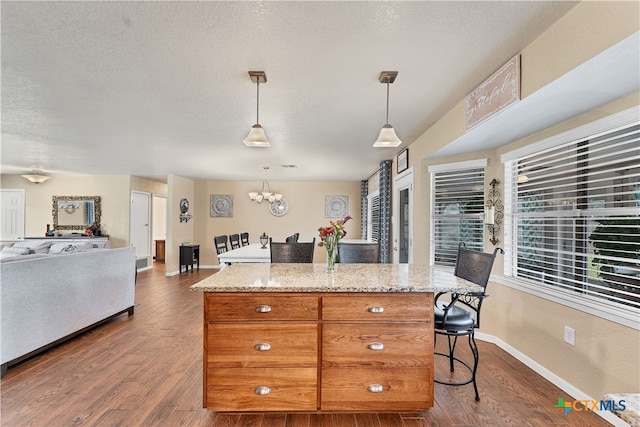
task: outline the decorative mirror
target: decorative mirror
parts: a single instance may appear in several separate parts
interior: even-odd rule
[[[83,230],[95,224],[96,228],[100,229],[101,213],[101,202],[100,196],[52,196],[52,207],[53,225],[54,229]]]

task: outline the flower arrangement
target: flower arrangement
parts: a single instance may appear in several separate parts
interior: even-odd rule
[[[335,263],[337,255],[337,247],[338,243],[347,233],[343,225],[352,218],[349,214],[345,218],[334,221],[330,221],[330,225],[326,227],[322,227],[318,228],[320,240],[318,244],[319,247],[325,247],[327,254],[327,271],[332,273],[335,269]]]

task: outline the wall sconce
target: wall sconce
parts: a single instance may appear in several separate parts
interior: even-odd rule
[[[488,231],[491,233],[491,237],[490,241],[494,246],[500,241],[496,236],[501,229],[500,225],[504,216],[504,207],[500,198],[500,192],[497,187],[499,183],[495,178],[490,183],[491,188],[489,190],[487,194],[487,200],[485,206],[485,211],[484,222],[487,226]]]

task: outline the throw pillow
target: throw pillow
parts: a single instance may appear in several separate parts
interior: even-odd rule
[[[43,254],[48,253],[50,246],[54,243],[51,241],[43,241],[39,242],[35,241],[23,240],[25,241],[15,243],[12,247],[17,247],[26,248],[30,249],[30,253]]]
[[[28,247],[4,247],[0,253],[0,259],[2,259],[12,257],[29,254],[29,250],[30,251]]]
[[[77,250],[76,246],[72,244],[66,243],[55,243],[50,247],[49,252],[50,254],[71,253],[76,252]]]

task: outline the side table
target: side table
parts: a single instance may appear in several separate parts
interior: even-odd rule
[[[189,271],[188,270],[189,266],[191,266],[191,270],[193,273],[193,266],[194,262],[197,266],[198,271],[199,269],[199,245],[190,245],[192,244],[184,245],[184,244],[180,246],[180,265],[179,269],[182,274],[182,266],[185,265],[185,272]]]

